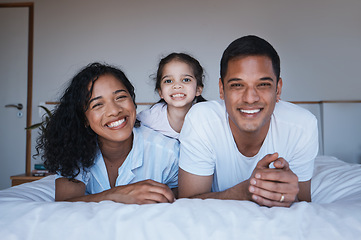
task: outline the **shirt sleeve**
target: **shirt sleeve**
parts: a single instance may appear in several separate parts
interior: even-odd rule
[[[319,145],[318,140],[318,130],[316,117],[312,116],[313,118],[305,124],[306,129],[304,130],[302,138],[298,142],[293,155],[292,160],[290,163],[290,169],[297,175],[300,182],[307,181],[311,179],[313,174],[314,166],[314,160],[318,153],[318,149]]]
[[[83,182],[86,186],[89,181],[89,173],[85,171],[82,169],[81,168],[79,174],[73,179]],[[66,178],[59,173],[61,172],[57,172],[56,177],[55,175],[55,180],[59,178]]]
[[[208,131],[206,131],[208,125],[208,121],[202,118],[202,114],[200,110],[198,113],[196,108],[192,107],[190,111],[186,117],[180,136],[180,152],[179,167],[185,171],[195,175],[204,176],[209,176],[214,174],[215,164],[215,155],[213,152],[211,145],[209,141],[212,136],[208,136]]]
[[[174,148],[173,153],[174,153],[170,158],[171,163],[170,166],[168,173],[163,182],[171,188],[177,188],[178,186],[178,172],[179,166],[178,168],[179,158],[179,143],[175,144],[174,143]]]

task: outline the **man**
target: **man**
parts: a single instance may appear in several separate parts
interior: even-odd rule
[[[278,206],[289,207],[294,201],[311,201],[310,189],[315,157],[318,151],[318,141],[317,120],[311,113],[300,107],[280,100],[282,81],[280,77],[280,59],[274,48],[266,41],[256,36],[246,36],[236,40],[229,45],[222,55],[219,85],[221,101],[211,101],[194,105],[189,112],[185,120],[180,137],[181,147],[179,168],[179,197],[208,198],[246,200],[250,200],[264,206]]]

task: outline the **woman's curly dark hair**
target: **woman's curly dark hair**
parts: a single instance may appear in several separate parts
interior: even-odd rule
[[[97,150],[97,135],[89,126],[87,128],[85,112],[87,110],[94,83],[99,77],[108,74],[113,76],[122,82],[127,89],[135,105],[135,95],[133,86],[122,71],[114,67],[105,64],[93,63],[87,66],[78,73],[71,81],[60,100],[60,104],[55,109],[50,119],[37,140],[36,150],[38,155],[42,154],[41,158],[44,162],[45,167],[52,173],[59,173],[63,176],[68,178],[73,179],[79,174],[81,168],[85,170],[93,165]]]

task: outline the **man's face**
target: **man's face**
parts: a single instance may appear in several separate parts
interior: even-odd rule
[[[268,132],[271,116],[274,110],[275,105],[280,96],[282,87],[282,79],[277,83],[277,79],[274,73],[271,58],[264,56],[248,56],[233,59],[228,62],[228,66],[223,85],[221,80],[219,80],[220,98],[224,100],[229,117],[229,121],[231,129],[234,135],[245,133],[265,134]]]

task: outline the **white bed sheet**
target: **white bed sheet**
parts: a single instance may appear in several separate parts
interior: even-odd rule
[[[0,239],[140,239],[278,239],[361,239],[361,165],[349,164],[332,157],[321,156],[316,158],[314,176],[312,182],[312,203],[301,202],[293,204],[290,208],[273,208],[261,207],[252,202],[246,201],[220,200],[181,199],[172,204],[129,205],[105,201],[98,203],[83,203],[54,202],[54,177],[50,176],[38,181],[17,186],[0,191]]]

